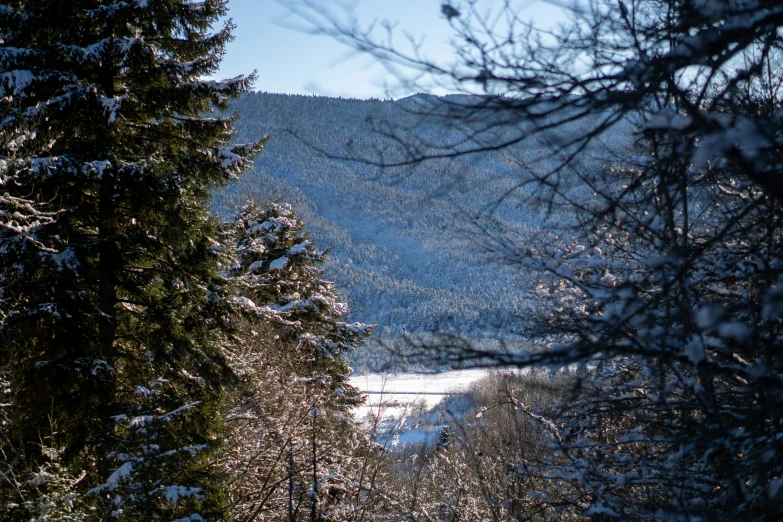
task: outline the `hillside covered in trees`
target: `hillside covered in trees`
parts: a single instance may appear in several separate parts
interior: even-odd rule
[[[395,101],[357,100],[256,93],[244,95],[232,105],[238,113],[239,143],[269,135],[269,142],[254,164],[254,170],[218,195],[218,210],[227,210],[250,194],[291,203],[322,247],[331,249],[327,270],[343,292],[357,321],[377,324],[375,338],[389,338],[401,333],[457,332],[477,339],[496,336],[529,337],[525,320],[537,305],[533,281],[517,270],[489,261],[482,243],[486,229],[506,231],[525,241],[571,235],[572,213],[567,207],[549,208],[537,201],[535,190],[523,188],[509,195],[520,182],[516,164],[521,161],[535,173],[546,173],[567,151],[559,147],[567,136],[585,131],[589,122],[557,129],[506,152],[489,151],[460,158],[437,158],[395,166],[384,166],[383,162],[406,161],[406,153],[390,133],[403,131],[420,147],[419,153],[436,154],[459,142],[463,129],[454,129],[445,117],[431,114],[440,105],[479,103],[480,97],[418,95]],[[605,133],[602,141],[619,151],[630,144],[621,124]],[[602,145],[582,154],[587,168],[596,168],[607,153]],[[531,131],[528,123],[510,118],[498,132],[514,135]],[[585,188],[575,184],[574,194]]]

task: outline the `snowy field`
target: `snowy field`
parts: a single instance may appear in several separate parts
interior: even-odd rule
[[[366,405],[356,410],[356,418],[371,423],[373,418],[381,418],[377,438],[379,442],[389,446],[436,442],[445,423],[441,415],[434,415],[429,412],[447,397],[466,391],[471,384],[487,375],[489,370],[478,369],[442,372],[434,374],[417,373],[395,374],[374,374],[355,376],[349,382],[367,396]]]

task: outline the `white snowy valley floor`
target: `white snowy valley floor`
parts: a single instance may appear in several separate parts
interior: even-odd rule
[[[371,423],[373,418],[381,418],[377,439],[379,443],[391,446],[412,444],[433,443],[437,440],[445,423],[442,415],[433,415],[430,410],[451,395],[466,391],[471,384],[487,375],[488,370],[461,370],[430,374],[415,373],[382,375],[372,374],[351,377],[350,383],[367,395],[366,404],[356,411],[356,418]]]

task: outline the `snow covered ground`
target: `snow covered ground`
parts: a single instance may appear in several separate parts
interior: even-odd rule
[[[390,374],[374,374],[355,376],[349,382],[368,396],[365,405],[357,410],[355,414],[358,419],[371,423],[373,418],[380,418],[377,439],[382,444],[392,446],[436,442],[445,423],[442,415],[434,415],[429,411],[447,397],[466,391],[474,382],[488,375],[488,370],[478,369],[441,372],[432,374],[420,373]]]

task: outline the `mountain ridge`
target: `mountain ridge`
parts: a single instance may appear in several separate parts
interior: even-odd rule
[[[400,137],[425,146],[419,153],[441,153],[460,140],[466,131],[441,118],[428,118],[424,111],[411,111],[404,100],[359,100],[261,93],[242,96],[232,107],[239,114],[237,141],[250,141],[269,133],[271,141],[255,162],[255,170],[218,195],[218,207],[224,211],[248,195],[290,203],[303,220],[319,248],[331,250],[326,272],[343,291],[355,320],[378,324],[376,336],[416,333],[447,332],[479,338],[524,331],[524,321],[536,308],[532,282],[513,268],[493,263],[482,249],[478,223],[517,237],[522,243],[551,232],[567,220],[538,206],[532,188],[520,185],[519,161],[525,161],[539,169],[551,168],[555,160],[546,145],[534,140],[503,154],[492,152],[440,158],[385,169],[378,165],[384,157],[400,159],[410,152],[402,147]],[[500,133],[524,132],[524,121],[515,128],[497,128]]]

